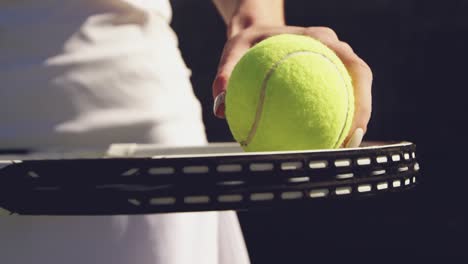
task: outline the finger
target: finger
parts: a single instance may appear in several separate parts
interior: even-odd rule
[[[239,37],[235,37],[226,44],[224,49],[218,66],[218,70],[215,79],[213,83],[213,98],[216,98],[218,95],[226,90],[228,81],[231,74],[235,66],[241,58],[246,52],[250,47],[249,42],[244,40]]]
[[[334,42],[338,42],[339,40],[337,35],[335,31],[330,28],[326,27],[306,27],[288,26],[284,27],[274,27],[268,28],[257,38],[257,42],[274,35],[283,34],[292,34],[308,36],[321,41],[329,43]]]
[[[345,42],[340,41],[334,31],[328,28],[318,28],[314,27],[305,29],[304,34],[312,37],[318,40],[333,50],[344,64],[348,71],[352,79],[354,100],[355,102],[354,115],[350,130],[352,134],[347,135],[344,141],[344,145],[347,147],[357,147],[361,144],[363,137],[367,130],[367,126],[370,120],[372,107],[371,89],[373,76],[370,67],[360,58],[355,54],[351,46]]]
[[[212,90],[214,101],[213,111],[215,116],[219,118],[225,118],[225,102],[224,100],[225,96],[225,92],[227,88],[228,81],[233,70],[235,66],[241,58],[250,47],[247,42],[243,42],[238,39],[234,39],[227,43],[223,51],[218,68],[218,71],[212,86]]]
[[[251,47],[262,40],[271,36],[285,33],[315,36],[318,38],[329,41],[337,41],[336,33],[332,30],[325,27],[307,28],[291,26],[285,27],[271,27],[260,30],[261,34],[257,32],[251,32],[247,30],[245,34],[238,35],[227,42],[223,51],[218,68],[217,74],[213,83],[212,91],[213,93],[213,98],[216,98],[220,93],[225,91],[227,87],[227,83],[232,72],[235,66],[241,58],[247,51]]]
[[[345,148],[356,148],[360,146],[361,145],[364,134],[364,133],[363,129],[359,128],[357,128],[351,136],[347,143],[346,142]]]
[[[338,37],[335,31],[330,28],[326,27],[310,27],[304,29],[302,34],[308,36],[309,36],[322,42],[330,43],[337,42],[339,41]]]
[[[353,131],[359,128],[363,129],[363,133],[365,134],[367,130],[367,126],[369,122],[371,117],[372,107],[372,97],[371,93],[372,85],[372,73],[369,67],[362,60],[361,62],[353,63],[348,66],[347,67],[352,79],[354,91],[355,107],[354,116],[350,131]],[[345,141],[346,143],[350,138],[349,134]]]
[[[353,120],[350,131],[354,132],[358,128],[362,128],[364,135],[367,130],[367,126],[370,120],[372,108],[372,93],[371,93],[373,77],[370,67],[360,58],[354,53],[349,45],[343,42],[330,42],[325,44],[335,51],[335,52],[347,69],[352,79],[355,107]],[[345,142],[349,142],[351,135],[347,135]]]

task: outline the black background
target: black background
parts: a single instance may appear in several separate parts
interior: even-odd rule
[[[417,144],[423,179],[417,189],[410,193],[372,199],[324,204],[310,208],[239,213],[252,263],[341,263],[345,261],[353,263],[412,263],[419,262],[468,263],[468,196],[467,166],[462,166],[468,162],[466,137],[468,74],[468,1],[363,0],[359,1],[325,0],[290,0],[285,2],[287,24],[301,26],[328,26],[335,30],[342,41],[348,42],[371,67],[374,75],[373,94],[373,112],[366,139],[371,140],[408,140]],[[226,122],[212,116],[211,85],[225,40],[225,26],[210,0],[173,1],[174,17],[172,25],[179,37],[179,44],[188,65],[192,70],[192,83],[204,109],[204,119],[210,141],[233,141]]]

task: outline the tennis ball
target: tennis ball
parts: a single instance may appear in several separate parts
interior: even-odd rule
[[[320,42],[310,37],[298,35],[282,34],[265,39],[249,49],[236,65],[228,82],[225,101],[225,114],[230,129],[234,137],[246,151],[279,151],[339,148],[349,132],[353,117],[354,109],[354,102],[352,81],[344,65],[333,51]]]

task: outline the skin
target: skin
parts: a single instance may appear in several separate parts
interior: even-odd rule
[[[295,34],[309,36],[318,40],[333,50],[343,62],[351,76],[353,81],[355,104],[355,113],[350,133],[345,140],[345,147],[357,147],[361,142],[362,138],[366,131],[371,116],[372,104],[372,95],[371,90],[373,77],[372,72],[367,63],[356,54],[348,43],[341,41],[337,35],[332,29],[325,27],[299,27],[286,25],[284,15],[284,0],[212,0],[225,21],[227,28],[227,41],[224,47],[212,88],[215,101],[214,114],[220,118],[224,118],[224,96],[229,78],[235,65],[246,52],[251,47],[262,40],[278,34]]]

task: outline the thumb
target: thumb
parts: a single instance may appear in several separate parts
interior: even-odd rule
[[[246,52],[250,47],[246,44],[242,42],[238,39],[234,38],[226,44],[221,57],[216,76],[213,82],[212,89],[213,99],[215,100],[214,105],[214,115],[220,118],[225,118],[224,111],[224,93],[226,92],[228,81],[235,66],[241,58]]]

